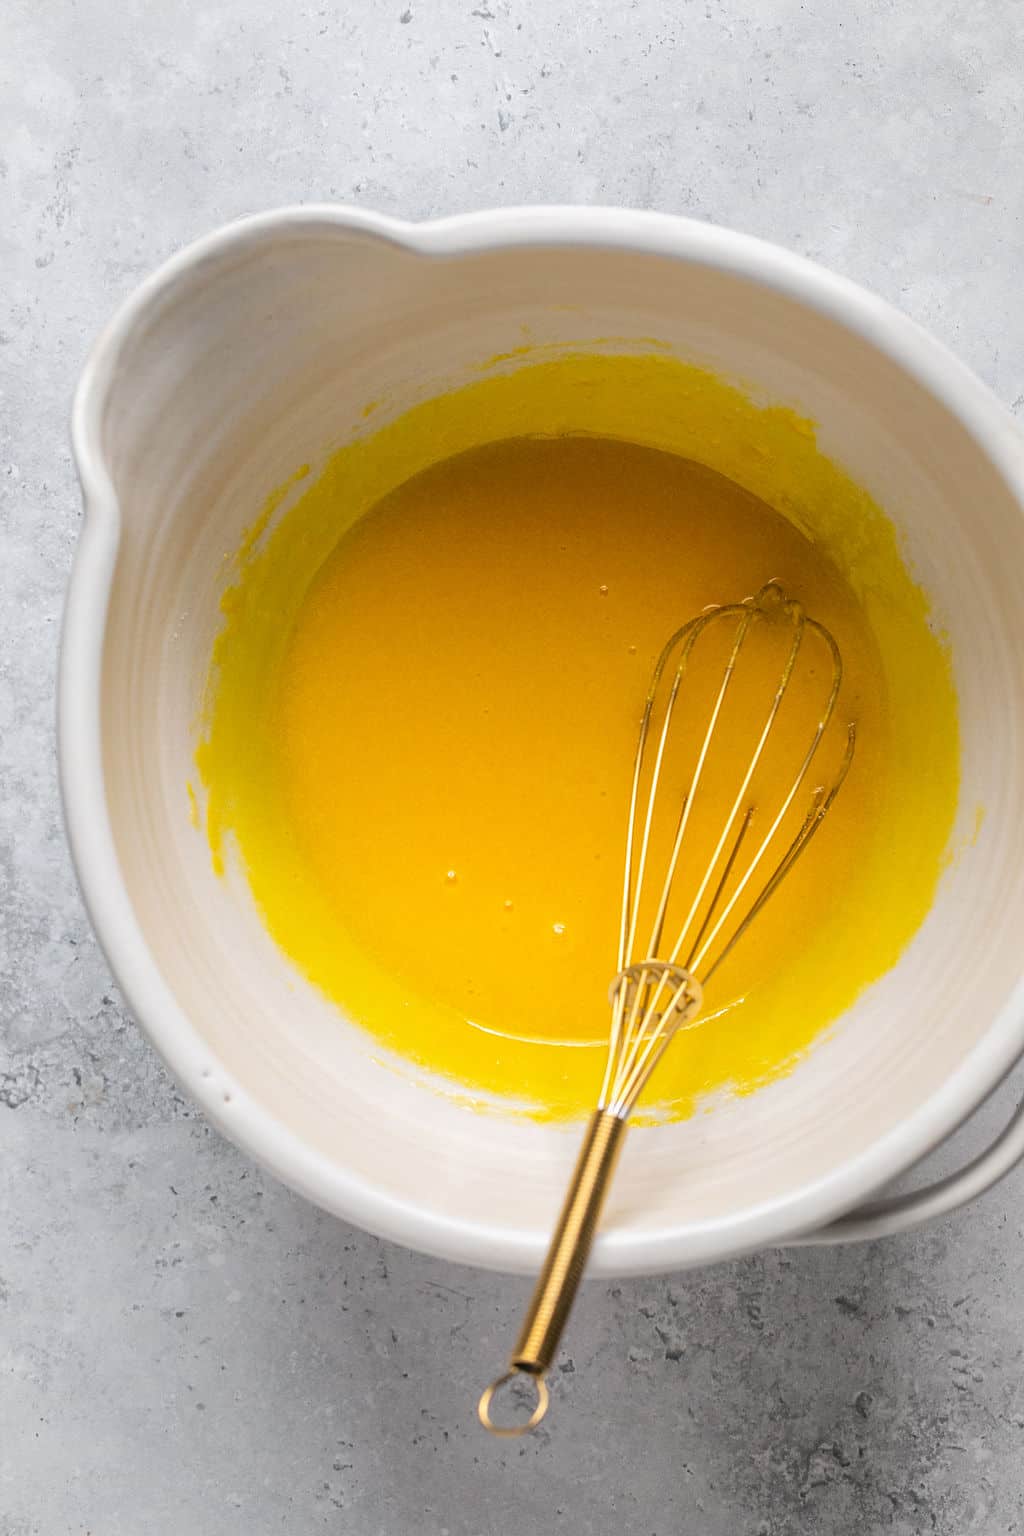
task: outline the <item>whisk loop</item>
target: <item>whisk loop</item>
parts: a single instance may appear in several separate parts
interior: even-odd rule
[[[602,1086],[533,1298],[506,1374],[485,1391],[478,1406],[480,1421],[494,1434],[519,1435],[537,1426],[549,1402],[544,1377],[554,1356],[591,1248],[630,1112],[676,1033],[697,1019],[704,989],[792,869],[827,814],[851,766],[856,740],[855,725],[847,726],[844,751],[829,785],[817,784],[795,833],[791,816],[835,711],[842,680],[841,652],[831,634],[773,580],[742,602],[709,608],[672,634],[657,660],[644,707],[633,770],[628,817],[617,968],[609,990],[611,1017],[608,1055]],[[751,636],[760,630],[782,634],[781,658],[773,688],[751,720],[749,743],[719,825],[698,826],[715,775],[709,765]],[[810,642],[827,663],[820,707],[810,722],[806,744],[781,792],[767,806],[755,792],[765,754],[800,661]],[[726,633],[724,665],[696,729],[690,711],[678,722],[695,651],[712,631]],[[519,1374],[532,1378],[536,1396],[529,1418],[512,1425],[496,1425],[491,1415],[495,1391]],[[678,807],[668,855],[659,883],[651,874],[662,794]],[[691,749],[694,759],[678,798],[664,786],[681,743]],[[692,881],[681,902],[679,886],[684,868]]]

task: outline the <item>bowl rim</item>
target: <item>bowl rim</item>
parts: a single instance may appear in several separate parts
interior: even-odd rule
[[[1024,445],[1010,414],[979,379],[938,341],[886,301],[803,257],[754,237],[674,215],[608,207],[538,206],[500,208],[415,223],[342,205],[295,205],[231,222],[188,245],[156,269],[125,299],[93,346],[82,371],[72,406],[71,437],[86,512],[65,600],[58,679],[58,761],[64,824],[91,926],[132,1013],[183,1089],[225,1135],[289,1186],[329,1211],[382,1237],[450,1260],[507,1271],[535,1270],[544,1256],[545,1233],[441,1215],[379,1188],[316,1151],[242,1089],[213,1053],[175,999],[147,944],[122,879],[107,808],[100,739],[101,669],[109,601],[120,533],[120,509],[102,451],[102,423],[123,346],[150,308],[201,279],[203,265],[282,238],[329,237],[383,242],[424,258],[445,259],[501,249],[556,247],[652,254],[720,271],[787,296],[867,341],[943,405],[970,434],[1024,512]],[[1024,975],[965,1060],[927,1101],[862,1152],[790,1193],[728,1216],[636,1235],[620,1229],[602,1233],[595,1247],[592,1270],[607,1277],[662,1272],[779,1244],[837,1217],[902,1173],[951,1133],[992,1092],[1024,1050]]]

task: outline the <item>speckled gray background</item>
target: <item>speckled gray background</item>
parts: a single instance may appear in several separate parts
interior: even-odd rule
[[[0,10],[0,697],[0,1536],[259,1536],[327,1530],[351,1536],[504,1536],[509,1531],[691,1536],[1014,1531],[1024,1528],[1024,1288],[1020,1282],[1024,1174],[974,1208],[915,1237],[845,1252],[770,1254],[697,1275],[589,1288],[556,1375],[552,1427],[521,1448],[487,1442],[471,1420],[471,1402],[513,1327],[524,1285],[423,1260],[339,1225],[264,1177],[194,1115],[130,1022],[88,931],[62,840],[53,759],[53,690],[60,603],[80,514],[65,430],[69,396],[88,343],[121,296],[173,249],[226,218],[288,201],[340,199],[416,217],[511,201],[606,201],[685,212],[774,238],[869,284],[947,340],[1017,413],[1024,413],[1024,229],[1022,225],[1022,0],[671,0],[411,0],[309,3],[5,0]],[[1010,1083],[953,1150],[979,1146],[1011,1104]]]

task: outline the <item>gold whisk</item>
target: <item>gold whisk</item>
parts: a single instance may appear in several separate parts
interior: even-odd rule
[[[793,832],[794,808],[836,708],[843,663],[834,637],[773,581],[742,602],[707,609],[673,634],[659,656],[646,699],[634,764],[627,836],[617,971],[610,986],[611,1028],[604,1080],[524,1323],[505,1372],[483,1391],[477,1410],[482,1425],[497,1436],[518,1436],[534,1428],[546,1414],[549,1400],[545,1377],[555,1354],[589,1255],[630,1112],[675,1033],[694,1019],[703,1004],[703,989],[769,901],[821,825],[849,769],[855,747],[855,726],[847,726],[845,747],[830,784],[815,785],[804,815]],[[731,733],[748,731],[749,751],[731,754],[740,765],[737,787],[720,824],[699,828],[701,807],[706,803],[713,749],[755,631],[781,639],[777,681],[768,701],[747,689]],[[810,719],[808,743],[784,789],[767,808],[758,800],[758,773],[809,639],[825,662],[822,703]],[[656,895],[648,944],[638,947],[641,913],[655,836],[657,799],[676,762],[681,741],[686,766],[680,794],[670,796],[669,809],[676,817],[664,880]],[[688,715],[672,730],[687,683],[693,688],[692,658],[699,641],[707,645],[724,630],[723,670],[703,701],[702,728]],[[517,1378],[531,1384],[535,1398],[528,1418],[501,1425],[491,1416],[496,1393]],[[687,849],[692,849],[696,876],[692,895],[681,895],[676,880]],[[653,734],[658,742],[649,763],[648,743]],[[660,731],[654,723],[663,708]]]

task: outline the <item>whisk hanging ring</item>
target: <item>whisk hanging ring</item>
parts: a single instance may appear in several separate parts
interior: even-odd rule
[[[543,1374],[513,1366],[485,1389],[479,1401],[477,1411],[480,1422],[491,1434],[499,1438],[518,1438],[532,1431],[546,1415],[550,1400],[549,1390]],[[505,1386],[515,1381],[527,1381],[534,1387],[535,1403],[529,1417],[521,1422],[505,1425],[499,1424],[492,1418],[492,1406],[495,1398]]]

